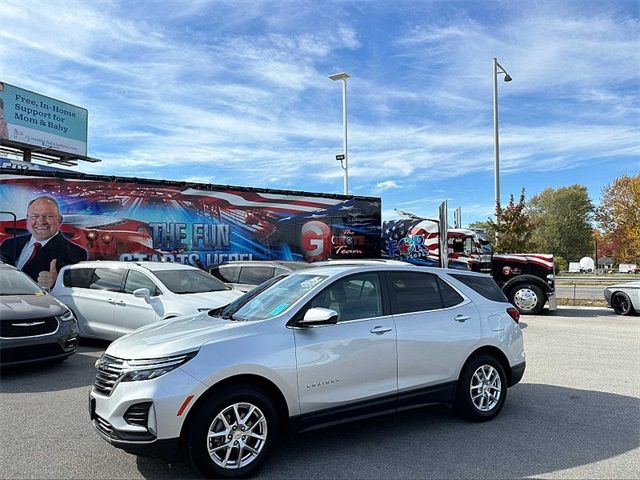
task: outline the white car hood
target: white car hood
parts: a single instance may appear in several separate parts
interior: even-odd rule
[[[151,324],[119,338],[110,344],[105,353],[118,358],[129,359],[158,358],[197,350],[205,343],[221,340],[227,338],[253,334],[258,322],[233,321],[210,316],[206,312],[197,314],[183,316],[170,320]]]

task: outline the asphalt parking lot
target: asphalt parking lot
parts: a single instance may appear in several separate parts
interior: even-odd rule
[[[640,317],[617,317],[609,309],[564,308],[554,314],[521,318],[529,362],[522,383],[509,390],[507,402],[500,416],[490,423],[474,424],[461,420],[445,406],[434,406],[303,434],[284,442],[257,478],[513,478],[520,477],[559,478],[640,478]],[[77,354],[61,364],[3,371],[0,378],[0,470],[2,478],[128,478],[197,478],[197,474],[186,463],[169,466],[153,459],[132,456],[108,446],[93,430],[88,420],[87,397],[94,378],[94,363],[107,344],[96,343],[82,346]]]

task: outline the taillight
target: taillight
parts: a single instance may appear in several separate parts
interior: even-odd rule
[[[507,312],[516,323],[519,323],[520,315],[520,313],[518,309],[514,307],[507,308]]]

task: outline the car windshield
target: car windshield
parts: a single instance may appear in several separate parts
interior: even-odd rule
[[[44,295],[44,293],[32,279],[25,274],[23,272],[11,269],[2,269],[0,272],[0,295]]]
[[[326,280],[328,276],[305,274],[297,274],[281,278],[277,277],[246,294],[230,304],[221,313],[221,317],[236,320],[260,320],[274,317],[285,312],[298,300],[314,287]]]
[[[156,277],[172,292],[179,294],[188,294],[230,290],[225,284],[211,275],[201,270],[162,270],[153,272]]]

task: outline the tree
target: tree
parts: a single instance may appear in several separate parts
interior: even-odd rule
[[[569,261],[575,261],[586,256],[593,256],[594,250],[593,228],[591,224],[594,208],[585,186],[577,184],[556,189],[548,188],[531,199],[529,208],[535,228],[532,238],[533,242],[538,250],[560,256]]]
[[[496,205],[496,221],[489,219],[487,221],[489,233],[496,240],[494,244],[494,251],[502,253],[527,253],[531,247],[532,221],[526,210],[525,195],[525,191],[523,187],[520,197],[519,202],[515,203],[513,194],[510,195],[509,203],[505,209],[500,204]]]
[[[614,245],[613,258],[616,263],[640,263],[640,174],[633,176],[624,175],[618,178],[610,185],[603,188],[601,205],[596,212],[596,218],[607,239]]]

